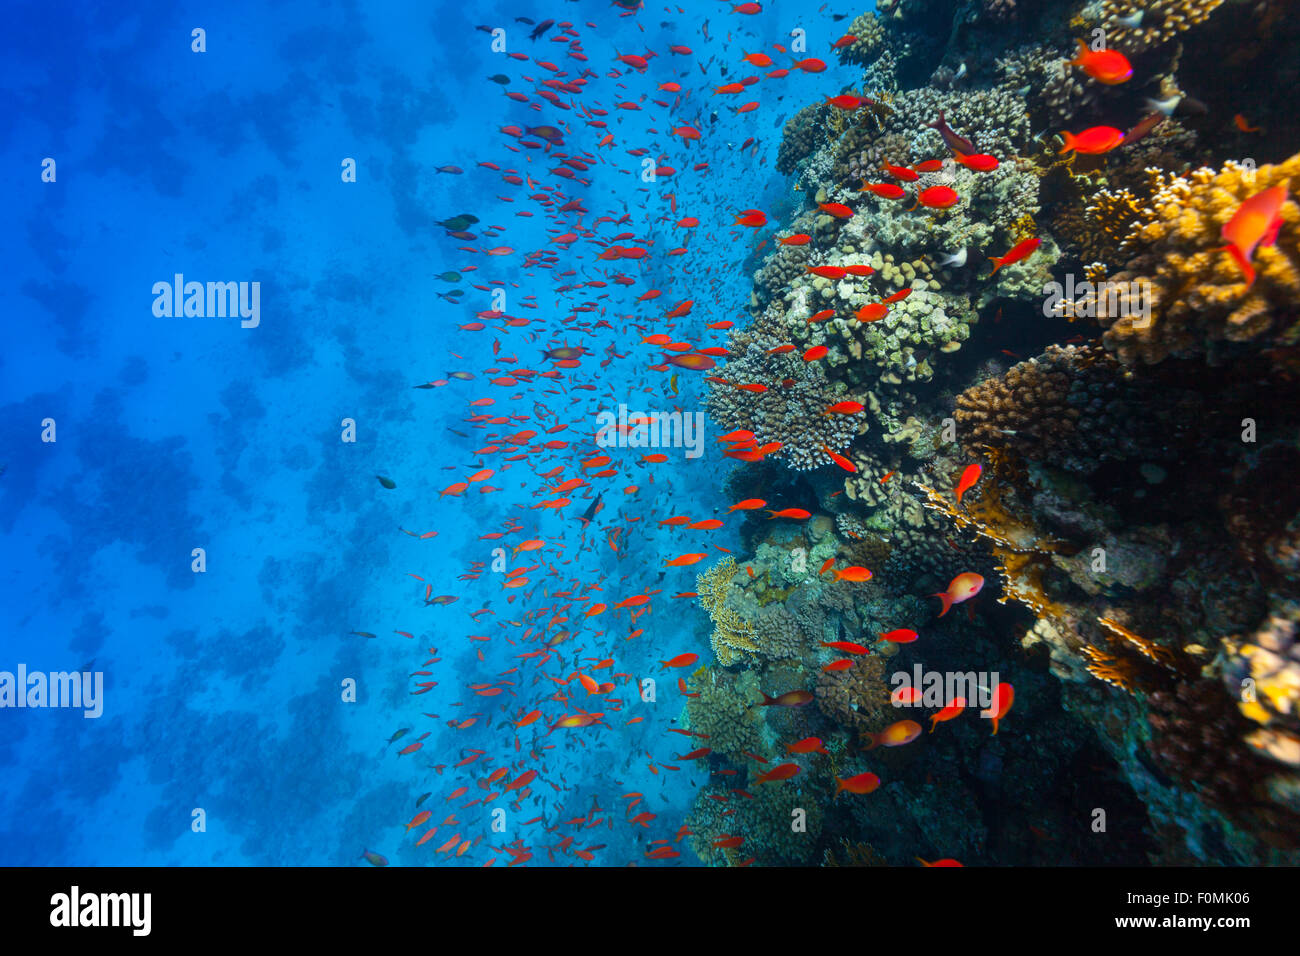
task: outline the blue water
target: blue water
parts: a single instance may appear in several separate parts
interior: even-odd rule
[[[597,412],[621,401],[644,411],[702,408],[700,374],[681,372],[676,397],[643,336],[662,330],[671,304],[695,300],[673,335],[720,345],[704,323],[742,319],[751,283],[741,264],[758,240],[730,227],[735,211],[781,200],[788,184],[773,168],[782,123],[797,107],[854,78],[850,67],[758,86],[759,111],[733,116],[709,88],[751,73],[739,57],[807,29],[810,55],[826,49],[844,27],[802,5],[772,3],[756,18],[711,3],[686,15],[658,4],[629,16],[605,1],[548,4],[350,3],[70,5],[9,3],[0,48],[7,102],[0,128],[7,228],[0,233],[9,291],[0,364],[0,579],[4,594],[0,670],[103,672],[103,716],[90,720],[74,709],[0,709],[0,864],[355,864],[366,847],[395,864],[506,865],[516,839],[544,864],[557,820],[604,816],[577,844],[604,844],[593,864],[641,862],[649,840],[673,839],[709,770],[674,758],[696,744],[666,731],[682,710],[674,676],[654,662],[688,651],[710,660],[707,615],[674,593],[695,590],[695,568],[661,568],[664,560],[700,547],[657,521],[675,514],[712,517],[728,467],[709,431],[704,457],[646,466],[638,449],[611,450],[616,475],[591,478]],[[154,316],[154,283],[189,280],[260,283],[260,324],[244,329],[239,318]],[[612,658],[621,712],[595,696],[607,725],[545,734],[561,705],[547,701],[582,658]],[[604,602],[662,588],[634,625],[625,610],[582,622],[583,603],[569,607],[571,637],[545,665],[518,656],[541,646],[523,634],[595,583]],[[476,23],[505,27],[507,48],[594,77],[560,109],[533,93],[550,70],[496,53]],[[478,783],[499,767],[540,772],[516,810],[507,797],[508,832],[491,834]],[[581,183],[554,175],[558,163],[499,127],[565,123],[565,155],[597,155]],[[541,563],[525,588],[504,590],[502,573],[465,573],[493,560],[491,535],[516,526],[501,543],[544,538],[544,551],[511,557],[509,568]],[[591,239],[558,246],[553,238],[577,222],[606,243],[625,230],[654,243],[645,261],[598,262]],[[591,352],[559,377],[491,385],[513,369],[549,370],[539,351],[568,342]],[[486,161],[582,200],[587,215],[550,213]],[[527,429],[570,445],[506,463],[508,452],[475,454],[493,439]],[[533,43],[515,16],[573,22],[586,63],[548,35]],[[502,283],[515,324],[463,330],[494,303],[476,284]],[[404,828],[423,793],[434,824],[457,815],[421,848]],[[553,497],[546,485],[586,474],[589,482],[560,513],[532,507]],[[646,704],[615,673],[660,677],[658,703]],[[473,213],[475,240],[451,239],[436,221]],[[678,171],[646,185],[636,148]],[[657,52],[644,75],[617,63],[614,52]],[[459,497],[438,492],[486,467],[497,472]],[[657,817],[646,827],[625,822],[626,792]],[[597,492],[606,505],[585,535],[576,518]],[[666,134],[681,122],[708,128],[701,146]],[[546,718],[518,732],[506,722],[540,705]],[[473,845],[461,856],[434,852],[456,832]],[[426,606],[415,574],[455,604]],[[488,77],[501,72],[530,102],[514,102]],[[607,130],[587,125],[586,106],[609,110]],[[539,249],[555,253],[552,268],[524,264]],[[507,425],[465,421],[475,415],[519,416]],[[656,88],[673,80],[691,92],[683,101]],[[398,749],[428,731],[421,750],[399,758]],[[193,28],[206,29],[206,53],[191,50]],[[690,234],[673,223],[685,213],[702,221]],[[737,548],[735,533],[722,530],[709,543]],[[673,865],[697,862],[683,840]],[[498,696],[476,696],[471,683],[503,688]],[[342,181],[344,159],[355,159],[356,182]],[[192,570],[194,548],[205,549],[206,571]],[[435,294],[463,288],[458,304]],[[577,682],[562,688],[584,707]]]

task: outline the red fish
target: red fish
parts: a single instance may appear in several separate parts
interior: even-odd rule
[[[1121,130],[1107,126],[1099,126],[1089,128],[1076,135],[1064,130],[1061,134],[1064,140],[1064,144],[1059,152],[1064,153],[1071,151],[1082,154],[1097,155],[1106,153],[1120,145],[1125,135]]]
[[[852,217],[854,211],[849,207],[839,203],[818,203],[819,208],[830,215],[836,218],[845,219]]]
[[[841,791],[862,795],[871,793],[879,787],[880,780],[874,773],[865,772],[846,779],[835,778],[837,785],[834,796],[838,796]]]
[[[938,722],[944,722],[952,719],[958,716],[964,709],[967,703],[964,697],[955,697],[953,701],[931,717],[931,724],[930,733],[933,733]]]
[[[1034,253],[1041,246],[1041,238],[1033,237],[1019,242],[1002,257],[990,256],[990,261],[996,263],[990,276],[998,271],[1002,266],[1012,264],[1024,260]]]
[[[757,777],[754,781],[755,785],[767,782],[787,780],[801,772],[801,769],[797,763],[785,763],[777,766]]]
[[[879,639],[895,643],[909,643],[914,642],[917,638],[917,632],[909,629],[897,629],[886,633],[879,633]]]
[[[896,184],[869,184],[864,182],[859,191],[864,192],[870,192],[882,198],[894,200],[901,199],[906,195],[906,191],[900,186]]]
[[[999,682],[996,688],[992,710],[993,729],[991,733],[995,736],[998,732],[1000,720],[1007,714],[1012,707],[1014,700],[1014,687],[1008,682]]]
[[[929,187],[917,195],[917,204],[926,208],[939,209],[946,209],[951,207],[959,201],[959,197],[953,188],[943,185]]]
[[[1251,262],[1255,248],[1260,245],[1267,247],[1274,245],[1282,223],[1281,209],[1287,199],[1287,185],[1281,184],[1255,194],[1244,201],[1230,220],[1222,229],[1222,237],[1229,242],[1223,249],[1228,252],[1241,269],[1246,278],[1248,287],[1253,284],[1256,274]]]
[[[982,473],[982,466],[978,464],[971,464],[966,467],[962,473],[955,491],[956,504],[960,505],[965,492],[975,485]]]
[[[1091,77],[1106,85],[1117,85],[1125,82],[1132,76],[1133,68],[1127,58],[1119,51],[1108,49],[1097,51],[1091,50],[1083,39],[1077,39],[1079,47],[1077,57],[1068,64],[1080,67]]]

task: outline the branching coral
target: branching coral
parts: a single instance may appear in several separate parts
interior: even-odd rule
[[[1108,44],[1131,54],[1136,54],[1171,40],[1192,27],[1202,23],[1222,4],[1224,0],[1103,0],[1103,23]]]
[[[728,555],[713,567],[697,576],[697,591],[701,606],[709,613],[714,625],[711,641],[717,660],[724,666],[730,666],[740,661],[745,655],[754,653],[757,649],[753,626],[741,619],[737,613],[725,604],[736,569],[735,559]]]
[[[1185,355],[1208,351],[1220,340],[1273,344],[1276,335],[1286,340],[1296,335],[1300,296],[1300,209],[1293,200],[1282,205],[1282,225],[1274,245],[1255,249],[1254,264],[1257,276],[1252,286],[1223,247],[1222,230],[1247,198],[1274,185],[1300,179],[1299,153],[1277,166],[1263,165],[1253,172],[1231,161],[1218,173],[1202,167],[1185,178],[1155,174],[1155,194],[1150,203],[1151,217],[1136,227],[1128,243],[1142,251],[1106,281],[1128,295],[1094,294],[1076,302],[1076,308],[1090,309],[1107,330],[1103,341],[1125,364],[1158,363],[1171,354]],[[1150,315],[1139,306],[1150,304]]]

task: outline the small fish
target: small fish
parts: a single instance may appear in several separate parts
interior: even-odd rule
[[[963,494],[972,487],[979,479],[982,473],[982,466],[978,464],[971,464],[965,468],[959,480],[955,493],[956,503],[960,506]]]
[[[866,772],[845,779],[835,778],[837,785],[834,796],[838,796],[841,791],[859,795],[870,794],[879,787],[880,779],[874,773]]]
[[[1065,142],[1059,152],[1064,153],[1072,151],[1080,154],[1100,155],[1112,150],[1121,144],[1125,134],[1117,128],[1106,126],[1090,127],[1076,135],[1064,130],[1061,134]]]
[[[1240,268],[1247,281],[1247,288],[1253,284],[1256,274],[1251,262],[1256,247],[1261,245],[1267,247],[1274,245],[1283,220],[1281,210],[1287,199],[1287,185],[1283,183],[1255,194],[1243,201],[1229,222],[1223,226],[1221,235],[1229,244],[1222,249],[1227,251]]]
[[[939,617],[944,616],[952,605],[964,602],[972,598],[978,594],[984,585],[984,577],[971,572],[964,572],[953,579],[946,591],[930,595],[941,599],[942,607]]]
[[[384,476],[377,475],[375,476],[383,488],[390,490],[395,489],[396,485],[394,481]]]
[[[872,743],[865,749],[872,750],[879,746],[893,747],[902,746],[914,740],[921,734],[922,728],[917,722],[910,720],[901,720],[891,725],[881,732],[867,734]]]
[[[938,118],[934,123],[928,124],[929,128],[936,129],[950,150],[970,155],[979,152],[971,141],[960,136],[946,125],[944,111],[940,110]]]
[[[384,867],[388,866],[388,860],[383,856],[377,853],[372,852],[367,849],[363,849],[362,857],[373,866],[378,867]]]
[[[1075,59],[1068,61],[1069,65],[1078,66],[1091,77],[1106,85],[1117,85],[1126,82],[1133,74],[1132,65],[1124,55],[1117,50],[1105,49],[1098,51],[1091,50],[1083,39],[1077,39],[1078,51]]]

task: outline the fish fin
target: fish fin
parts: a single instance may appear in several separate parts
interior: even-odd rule
[[[880,744],[879,735],[871,733],[867,733],[872,743],[864,750],[868,751],[876,749]]]
[[[938,592],[932,595],[930,595],[940,599],[942,603],[942,610],[938,616],[941,617],[945,615],[952,606],[952,601],[947,592]]]
[[[1059,152],[1060,153],[1065,153],[1075,149],[1075,136],[1068,131],[1062,131],[1060,134],[1065,142]]]
[[[1226,246],[1222,247],[1221,251],[1226,251],[1238,265],[1246,279],[1247,287],[1251,286],[1255,279],[1255,270],[1250,262],[1235,243],[1230,243]]]

